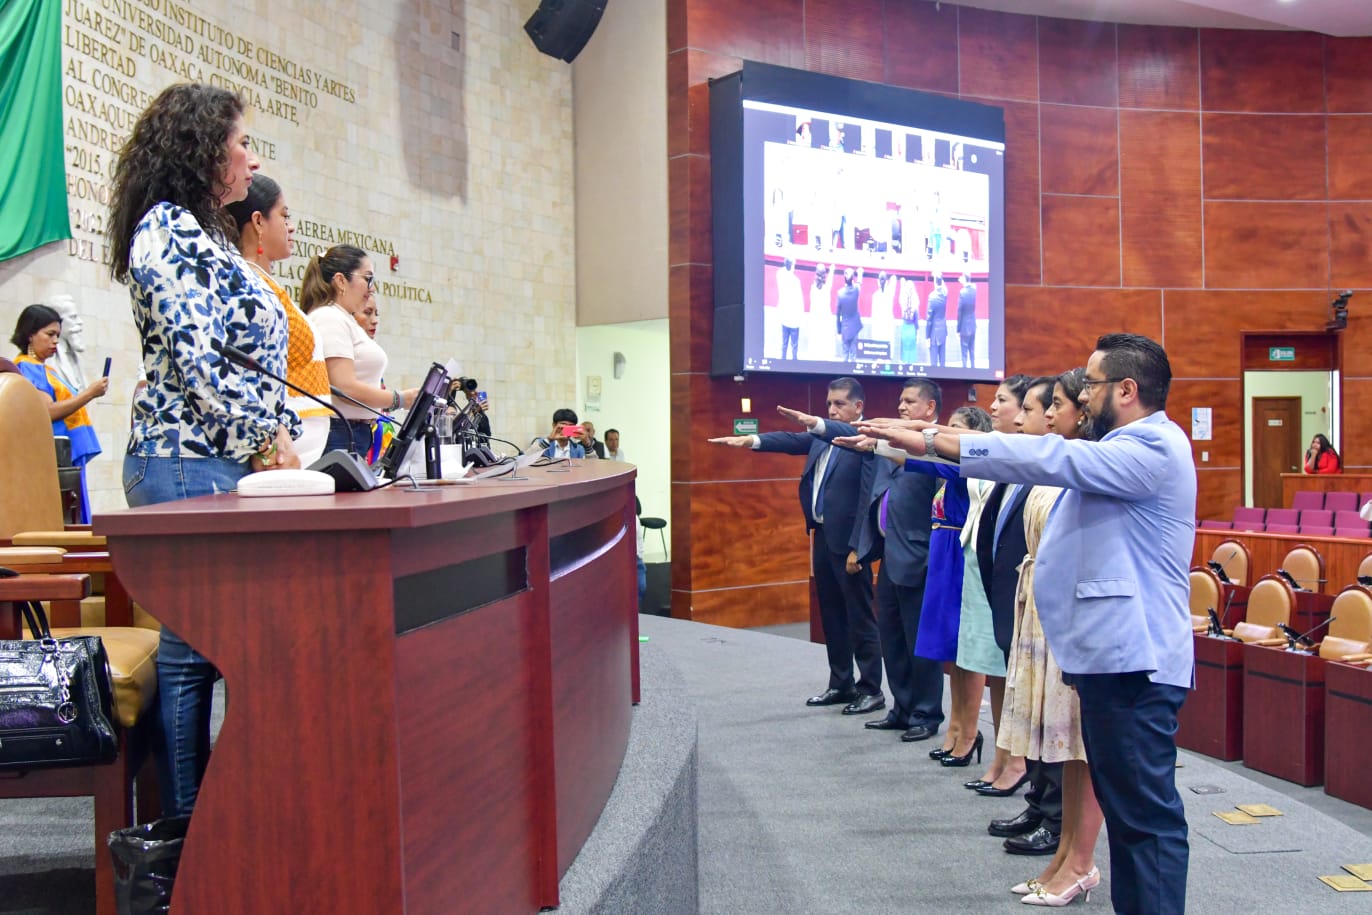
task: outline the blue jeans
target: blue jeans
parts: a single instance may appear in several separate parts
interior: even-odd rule
[[[210,726],[212,691],[219,672],[181,638],[164,626],[161,633],[157,662],[158,682],[158,727],[153,742],[164,816],[190,814],[193,808],[210,754]],[[123,468],[123,484],[129,508],[232,490],[249,471],[249,463],[215,458],[178,458],[126,455]]]
[[[372,445],[374,436],[372,424],[366,421],[348,421],[346,424],[336,416],[330,418],[329,431],[324,451],[342,450],[353,454],[365,460]]]

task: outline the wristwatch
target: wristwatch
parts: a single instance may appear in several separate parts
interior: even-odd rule
[[[933,429],[925,429],[923,432],[925,443],[925,455],[931,457],[936,456],[935,439],[936,441],[937,430]]]

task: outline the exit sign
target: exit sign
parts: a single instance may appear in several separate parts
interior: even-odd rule
[[[750,435],[757,434],[759,430],[759,420],[755,418],[739,418],[733,420],[733,429],[735,435]]]
[[[1269,361],[1274,362],[1295,362],[1295,349],[1292,345],[1291,347],[1269,347]]]

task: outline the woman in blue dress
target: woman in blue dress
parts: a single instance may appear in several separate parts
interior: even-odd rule
[[[987,601],[978,575],[964,575],[968,562],[962,529],[976,523],[993,483],[960,477],[957,466],[910,459],[905,465],[908,472],[932,473],[945,481],[934,501],[929,550],[928,574],[914,654],[936,661],[955,662],[959,659],[959,633],[965,605],[968,616],[976,613]],[[976,727],[985,675],[954,665],[951,670],[951,712],[943,746],[929,755],[948,767],[968,767],[974,754],[980,762],[983,737]],[[989,414],[977,407],[962,407],[952,414],[949,427],[989,433],[991,426]]]

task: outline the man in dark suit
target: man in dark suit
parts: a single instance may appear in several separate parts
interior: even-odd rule
[[[841,339],[844,360],[850,362],[857,361],[857,340],[863,327],[860,309],[860,300],[863,272],[863,268],[850,268],[844,270],[844,286],[840,288],[837,294],[837,318],[836,330]]]
[[[875,462],[873,483],[864,497],[850,543],[859,561],[866,565],[881,559],[876,588],[878,629],[893,705],[885,718],[864,723],[869,730],[900,730],[906,743],[934,737],[944,719],[942,704],[943,682],[942,663],[913,655],[923,601],[928,559],[933,500],[941,480],[936,476],[904,472],[901,465],[885,460]],[[902,419],[937,421],[941,408],[941,390],[929,379],[913,378],[906,381],[897,407]],[[782,413],[806,426],[815,435],[827,441],[858,434],[852,425],[780,409]]]
[[[874,465],[872,455],[835,447],[810,433],[772,432],[759,435],[716,437],[709,441],[734,447],[806,456],[805,469],[800,479],[799,494],[808,532],[812,531],[811,558],[830,669],[828,689],[806,701],[811,707],[844,704],[843,714],[866,714],[886,707],[881,687],[882,661],[876,620],[872,612],[872,582],[870,568],[860,564],[850,545],[856,516],[863,493],[870,489]],[[862,416],[864,392],[858,380],[846,377],[829,383],[826,412],[831,419],[852,424]],[[853,674],[854,659],[860,675],[855,685]]]

